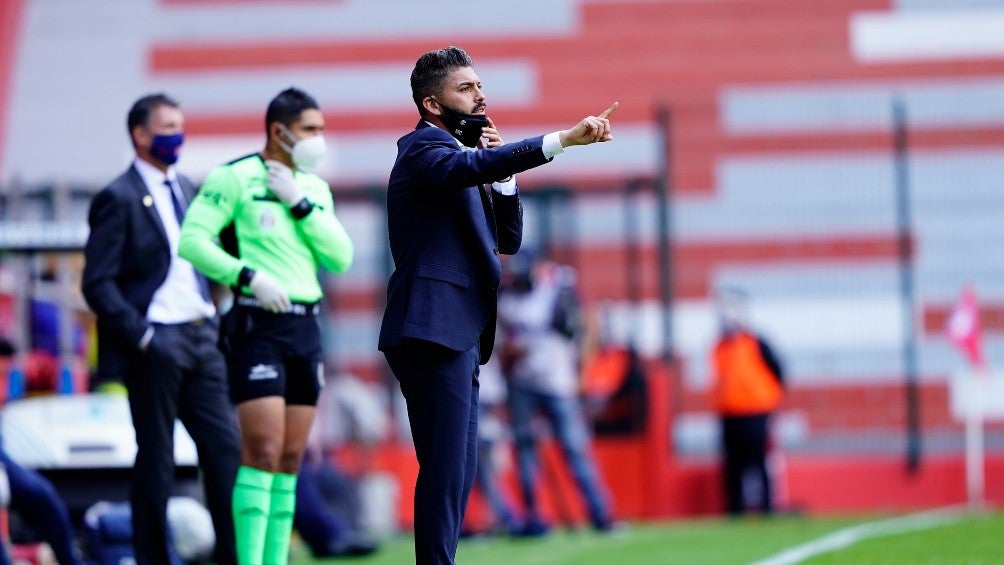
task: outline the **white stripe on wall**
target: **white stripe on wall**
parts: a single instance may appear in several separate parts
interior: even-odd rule
[[[1004,80],[999,77],[980,77],[937,80],[824,82],[775,85],[734,85],[722,89],[719,100],[723,126],[729,133],[746,135],[829,131],[890,130],[892,123],[892,106],[895,98],[902,100],[910,126],[942,127],[975,126],[998,126],[1004,123]]]
[[[190,39],[266,41],[289,40],[293,29],[298,40],[399,40],[411,38],[455,38],[454,43],[462,45],[464,39],[508,38],[540,35],[571,34],[579,27],[579,0],[509,0],[505,2],[472,2],[461,0],[440,0],[430,3],[407,0],[342,0],[337,2],[294,2],[194,4],[149,9],[163,25],[154,30],[160,39],[179,40]]]
[[[879,63],[901,61],[969,59],[1004,56],[1004,9],[989,8],[952,11],[947,10],[896,12],[860,12],[851,16],[849,33],[852,52],[857,59],[866,63]]]
[[[415,62],[402,62],[389,64],[303,66],[284,66],[270,70],[218,70],[211,73],[161,73],[151,77],[152,86],[170,93],[185,105],[185,111],[238,113],[250,112],[263,114],[268,101],[282,90],[290,86],[297,86],[312,94],[323,109],[350,109],[362,111],[414,110],[409,78]],[[477,72],[492,107],[523,107],[535,103],[539,97],[537,69],[533,61],[518,59],[509,60],[492,59],[478,63]]]

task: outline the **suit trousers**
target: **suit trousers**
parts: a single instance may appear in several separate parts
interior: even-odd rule
[[[406,403],[419,469],[415,491],[414,528],[416,565],[453,565],[465,511],[476,474],[477,452],[479,350],[477,346],[467,351],[458,352],[430,342],[408,339],[403,344],[384,352],[388,363],[399,382]]]
[[[140,565],[162,565],[170,562],[169,531],[166,515],[167,502],[173,490],[175,473],[174,440],[175,419],[180,419],[196,445],[207,507],[212,517],[216,539],[214,562],[220,565],[236,564],[234,525],[231,508],[232,489],[240,459],[240,448],[235,414],[227,393],[225,361],[216,346],[216,323],[207,321],[193,324],[155,324],[155,333],[147,351],[138,355],[126,380],[137,446],[130,496],[136,562]]]

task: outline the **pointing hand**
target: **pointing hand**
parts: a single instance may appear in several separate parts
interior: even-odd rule
[[[598,116],[588,116],[571,128],[560,132],[559,137],[562,147],[567,147],[575,145],[586,145],[598,142],[604,142],[613,140],[609,118],[620,104],[616,101]]]

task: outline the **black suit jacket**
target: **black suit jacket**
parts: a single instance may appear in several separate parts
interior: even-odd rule
[[[518,195],[504,196],[483,185],[548,162],[542,151],[542,136],[483,150],[467,151],[446,131],[421,120],[415,130],[398,140],[398,155],[390,176],[387,197],[389,239],[395,267],[388,284],[387,302],[380,333],[379,348],[385,350],[395,347],[406,337],[434,342],[456,351],[466,351],[480,343],[481,363],[488,362],[494,339],[498,288],[501,272],[500,253],[515,254],[520,247],[522,236],[522,208]]]
[[[139,351],[138,344],[149,326],[146,317],[153,295],[166,279],[171,259],[171,254],[167,236],[153,198],[137,170],[132,166],[92,198],[88,219],[90,231],[85,248],[85,264],[82,282],[83,296],[97,317],[98,339],[98,364],[97,375],[100,380],[109,378],[122,379],[129,370],[129,364]],[[178,174],[178,183],[187,202],[191,201],[197,189],[187,178]]]

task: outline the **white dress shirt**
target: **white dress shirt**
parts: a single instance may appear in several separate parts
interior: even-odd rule
[[[154,323],[171,324],[184,323],[207,317],[212,317],[215,313],[215,306],[202,298],[199,285],[194,268],[191,263],[177,256],[180,227],[175,214],[171,196],[164,181],[169,180],[180,202],[186,202],[177,181],[177,174],[173,167],[169,168],[166,176],[157,168],[141,159],[135,159],[134,164],[150,194],[165,230],[170,247],[171,261],[166,279],[155,293],[147,313],[147,320]]]

